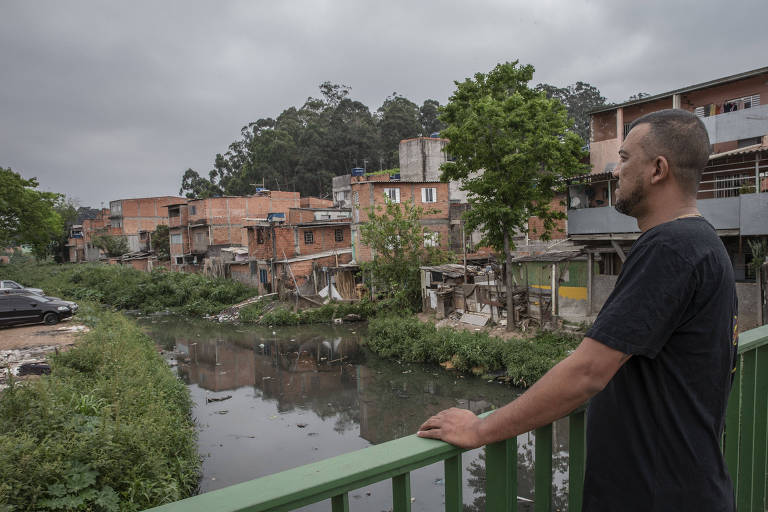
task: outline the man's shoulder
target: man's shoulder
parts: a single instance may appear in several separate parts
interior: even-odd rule
[[[651,248],[657,250],[674,252],[683,259],[693,263],[701,257],[707,255],[715,254],[719,256],[723,254],[724,247],[714,227],[703,217],[693,217],[674,220],[661,224],[649,230],[640,237],[636,243],[638,248]]]

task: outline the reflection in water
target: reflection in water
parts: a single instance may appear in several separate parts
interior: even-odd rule
[[[309,326],[272,329],[226,325],[169,317],[142,319],[145,329],[161,347],[174,353],[179,375],[188,385],[195,403],[193,413],[199,427],[199,451],[204,458],[201,490],[205,492],[412,434],[426,417],[448,407],[464,407],[478,414],[503,405],[519,394],[518,390],[436,368],[380,359],[360,345],[364,325],[340,326]],[[411,481],[414,511],[442,510],[444,498],[442,463],[412,472]],[[484,511],[485,464],[481,449],[464,453],[465,479],[464,492],[465,510]],[[553,497],[555,509],[565,510],[567,495],[567,421],[555,424],[555,486]],[[386,510],[391,508],[391,485],[386,481],[350,493],[350,510]],[[518,495],[533,499],[533,434],[518,437]],[[329,510],[327,504],[306,507],[301,510]],[[232,395],[224,401],[208,400]],[[521,502],[519,510],[526,510],[526,504]]]

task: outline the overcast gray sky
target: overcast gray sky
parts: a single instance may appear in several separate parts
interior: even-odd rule
[[[490,70],[496,63],[515,59],[535,65],[534,84],[544,82],[562,86],[581,80],[596,86],[611,101],[623,101],[636,92],[656,93],[766,66],[768,1],[752,0],[730,3],[706,0],[625,2],[580,0],[494,1],[249,1],[73,1],[3,0],[0,4],[0,165],[40,180],[41,189],[61,192],[91,207],[120,198],[178,194],[182,172],[190,166],[205,176],[218,152],[223,153],[248,121],[279,114],[283,109],[319,95],[317,85],[327,80],[352,86],[351,96],[375,110],[394,91],[418,103],[432,97],[444,104],[454,89],[453,81]]]

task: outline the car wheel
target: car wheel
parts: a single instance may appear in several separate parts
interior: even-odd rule
[[[48,325],[53,325],[59,322],[58,314],[50,312],[45,314],[43,318],[44,323]]]

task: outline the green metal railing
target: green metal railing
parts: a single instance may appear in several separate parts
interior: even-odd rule
[[[439,461],[444,461],[445,485],[445,511],[462,512],[462,450],[448,444],[411,435],[406,437],[207,493],[152,509],[157,512],[183,512],[287,511],[330,498],[332,512],[349,511],[348,492],[391,478],[392,486],[393,512],[407,512],[411,508],[410,472]],[[726,461],[736,489],[738,511],[764,511],[766,503],[766,477],[768,410],[768,325],[741,334],[739,345],[739,361],[728,406],[723,444]],[[514,511],[517,507],[517,439],[511,439],[486,446],[486,490],[487,510]],[[535,512],[550,512],[552,507],[553,447],[552,424],[535,429],[534,508]],[[569,415],[569,476],[568,511],[580,512],[583,493],[584,467],[586,451],[585,434],[585,413],[583,409]]]
[[[767,444],[768,410],[768,325],[740,333],[738,350],[739,358],[727,410],[723,446],[726,462],[735,488],[737,507],[738,511],[766,511]]]

